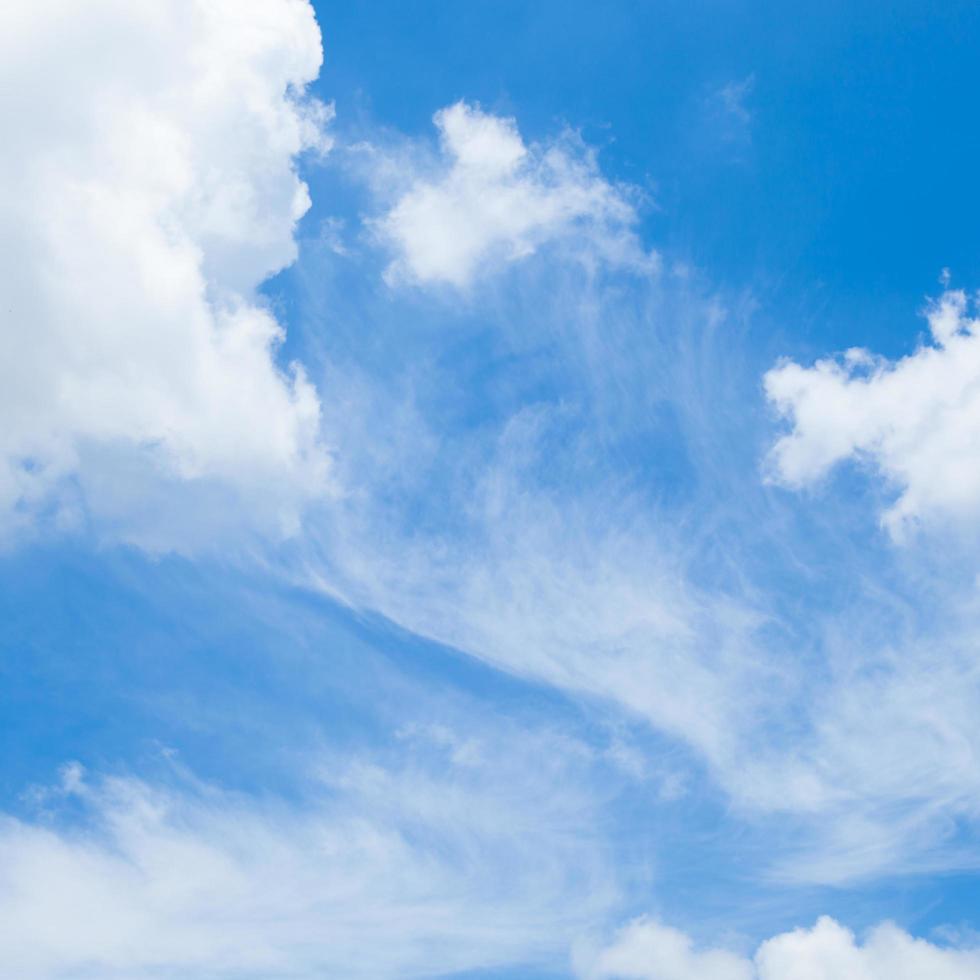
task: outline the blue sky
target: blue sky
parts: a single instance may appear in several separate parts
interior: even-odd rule
[[[680,4],[314,3],[298,0],[102,0],[43,11],[16,1],[0,13],[0,62],[10,147],[0,162],[4,357],[0,361],[0,704],[0,978],[581,978],[589,980],[966,980],[980,977],[980,809],[978,533],[980,526],[980,284],[971,89],[980,18],[977,6]]]

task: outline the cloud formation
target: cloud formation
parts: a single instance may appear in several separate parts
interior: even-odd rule
[[[912,354],[893,362],[858,347],[806,367],[790,361],[773,368],[765,376],[765,393],[781,415],[790,420],[793,429],[774,445],[770,458],[774,478],[796,489],[817,481],[842,460],[854,459],[876,469],[899,496],[883,515],[883,523],[896,538],[912,523],[937,519],[975,520],[980,510],[980,322],[970,314],[971,303],[961,290],[948,290],[925,311],[931,338]]]
[[[8,143],[0,167],[0,288],[5,296],[0,346],[0,529],[28,525],[42,517],[63,524],[87,511],[125,536],[164,547],[183,524],[190,536],[243,518],[276,535],[294,528],[304,502],[326,485],[326,462],[318,437],[319,398],[297,363],[281,370],[275,359],[284,332],[255,289],[296,257],[293,228],[310,203],[293,161],[304,150],[324,151],[329,110],[302,94],[321,63],[320,33],[306,0],[177,0],[173,2],[100,0],[82,5],[60,0],[53,4],[6,4],[0,15],[0,75],[5,92],[1,121]]]
[[[398,371],[385,374],[374,361],[336,371],[326,412],[344,493],[329,521],[306,538],[319,549],[309,562],[315,586],[522,678],[540,681],[647,724],[692,748],[744,827],[781,825],[780,848],[762,847],[759,866],[778,879],[839,884],[881,873],[956,866],[962,857],[951,829],[957,820],[974,827],[980,794],[975,776],[977,673],[971,654],[976,622],[952,590],[943,595],[940,632],[921,580],[881,581],[878,568],[827,525],[818,541],[808,542],[791,516],[795,503],[760,486],[754,447],[740,456],[726,404],[751,401],[759,377],[741,369],[730,338],[740,329],[736,308],[679,276],[579,275],[563,254],[550,254],[516,272],[493,296],[492,357],[477,362],[445,355],[445,334],[397,315],[375,319],[377,349],[397,351]],[[834,575],[847,586],[833,607],[800,606],[794,590],[812,588],[828,537],[835,542]],[[464,317],[449,320],[465,344],[487,343]],[[684,494],[664,500],[671,465],[680,469]],[[666,419],[676,455],[661,457]],[[759,418],[751,442],[768,428]]]
[[[644,254],[632,230],[637,217],[628,193],[601,177],[593,153],[571,135],[543,144],[525,145],[514,120],[484,112],[478,107],[460,101],[437,112],[433,118],[439,133],[442,158],[430,174],[421,170],[412,175],[407,189],[390,210],[373,224],[376,232],[396,255],[387,271],[388,280],[424,284],[445,283],[462,289],[487,270],[528,256],[547,243],[576,239],[587,246],[589,256],[651,267],[652,259]]]
[[[578,743],[545,734],[515,730],[512,736],[419,727],[400,734],[401,757],[387,760],[362,756],[323,760],[296,800],[251,797],[199,782],[186,775],[155,785],[129,777],[88,778],[77,766],[66,767],[60,788],[35,793],[42,809],[32,819],[0,816],[0,977],[21,980],[137,980],[165,975],[219,978],[356,978],[394,980],[564,958],[571,940],[618,897],[596,826],[599,812],[584,783],[588,761]]]
[[[874,928],[862,944],[851,931],[825,916],[810,929],[798,929],[778,935],[762,943],[752,959],[721,950],[697,951],[688,935],[655,921],[640,919],[623,929],[613,943],[580,969],[580,975],[588,980],[975,980],[980,974],[980,951],[939,946],[914,938],[890,922]]]

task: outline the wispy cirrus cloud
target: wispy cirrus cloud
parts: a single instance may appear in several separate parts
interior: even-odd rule
[[[90,776],[77,766],[66,767],[60,786],[33,792],[39,810],[31,816],[0,817],[0,976],[26,978],[138,978],[188,973],[203,977],[417,977],[563,959],[574,936],[616,906],[620,892],[600,825],[601,799],[588,790],[589,749],[562,735],[516,728],[507,733],[471,727],[463,734],[438,726],[416,725],[401,731],[386,755],[312,758],[299,800],[231,792],[178,771],[156,784],[126,776]]]
[[[349,363],[330,377],[356,394],[357,413],[326,414],[339,453],[344,502],[311,536],[318,546],[308,565],[315,585],[516,675],[545,682],[638,718],[693,748],[748,826],[782,825],[781,848],[765,856],[761,875],[785,881],[846,882],[889,871],[924,871],[963,862],[950,820],[974,826],[979,798],[969,763],[975,740],[967,720],[980,698],[966,651],[975,627],[961,588],[932,592],[915,570],[895,568],[887,579],[868,562],[836,563],[842,592],[834,608],[806,606],[793,591],[814,587],[807,561],[832,562],[824,549],[854,549],[827,517],[812,543],[786,498],[773,494],[758,480],[757,446],[769,433],[756,376],[731,341],[742,327],[737,299],[712,292],[697,275],[670,268],[653,277],[628,264],[577,277],[573,249],[477,270],[469,297],[397,300],[391,328],[376,319],[379,344],[388,336],[412,368],[401,374]],[[464,344],[486,344],[494,358],[473,363],[447,357],[442,322]],[[416,332],[410,327],[419,305],[432,320]],[[671,457],[657,454],[669,425]],[[725,407],[733,402],[750,408],[736,416]],[[590,235],[587,225],[567,234]]]

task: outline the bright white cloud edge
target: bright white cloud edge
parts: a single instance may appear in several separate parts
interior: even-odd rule
[[[319,441],[319,399],[299,364],[282,371],[275,362],[283,331],[255,289],[297,255],[292,232],[310,200],[293,162],[303,150],[325,151],[328,110],[302,94],[321,64],[320,33],[306,0],[175,0],[171,3],[100,0],[82,5],[60,0],[54,4],[7,3],[0,14],[0,77],[6,92],[2,123],[8,142],[0,168],[0,285],[6,306],[0,346],[0,527],[9,533],[46,520],[63,527],[93,516],[117,535],[154,548],[181,547],[245,526],[276,535],[294,531],[305,503],[327,487],[327,457]]]
[[[912,353],[894,362],[857,347],[839,357],[820,360],[809,368],[788,360],[765,374],[765,393],[780,414],[790,421],[791,431],[776,442],[769,458],[774,479],[797,489],[815,483],[841,462],[854,458],[877,471],[898,496],[881,518],[894,538],[902,539],[913,525],[938,521],[974,522],[980,513],[980,320],[970,315],[970,300],[962,290],[947,290],[925,310],[931,336]]]
[[[782,933],[762,942],[752,958],[722,949],[698,949],[689,936],[656,920],[640,919],[626,926],[608,946],[595,952],[579,951],[579,975],[585,980],[976,980],[980,975],[980,949],[941,946],[913,937],[892,923],[883,923],[871,931],[862,943],[852,932],[829,917],[821,917],[814,926]]]
[[[564,243],[580,249],[577,256],[653,272],[657,267],[656,257],[643,251],[633,229],[638,219],[630,190],[610,183],[599,172],[594,153],[572,134],[538,144],[526,145],[514,120],[482,111],[480,107],[461,101],[437,111],[433,119],[440,138],[441,159],[430,167],[410,166],[407,186],[390,209],[372,224],[378,239],[396,254],[385,274],[390,283],[445,284],[464,290],[500,266],[523,259],[547,244]],[[395,169],[383,156],[372,162],[386,177]]]

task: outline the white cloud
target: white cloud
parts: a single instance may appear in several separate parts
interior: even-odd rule
[[[759,980],[835,980],[844,976],[851,980],[976,980],[980,975],[980,951],[939,947],[921,939],[916,939],[892,924],[883,924],[872,931],[863,944],[857,942],[853,934],[829,918],[823,917],[810,930],[800,929],[774,937],[761,946],[755,957]]]
[[[321,36],[306,0],[102,0],[37,4],[15,0],[0,11],[0,83],[8,94],[0,111],[6,149],[0,167],[0,290],[4,296],[0,354],[0,527],[31,523],[43,514],[67,521],[79,506],[116,526],[118,533],[163,545],[176,524],[198,515],[192,534],[242,515],[274,533],[292,528],[305,500],[322,490],[327,472],[318,436],[319,398],[297,364],[281,371],[273,359],[283,331],[254,290],[296,257],[293,228],[310,203],[293,161],[305,149],[324,150],[328,109],[304,98],[303,87],[319,72]]]
[[[799,929],[776,936],[762,943],[752,959],[721,950],[695,951],[690,939],[681,932],[651,920],[638,920],[623,929],[612,944],[581,965],[580,974],[589,980],[976,980],[980,975],[980,951],[941,947],[911,936],[889,922],[875,928],[861,944],[851,932],[825,916],[810,929]]]
[[[594,960],[580,970],[580,975],[591,980],[691,980],[753,980],[752,966],[741,956],[722,950],[697,951],[689,937],[682,932],[652,920],[640,919],[626,926],[611,945],[600,951]]]
[[[749,641],[761,618],[751,606],[697,589],[686,577],[668,528],[615,495],[580,491],[570,497],[545,491],[533,473],[547,458],[546,446],[562,432],[559,413],[540,408],[517,413],[489,445],[467,447],[467,478],[439,497],[441,509],[452,516],[448,533],[420,521],[403,528],[390,483],[379,501],[364,493],[344,496],[326,540],[316,583],[358,607],[378,610],[411,631],[465,651],[503,670],[614,703],[693,745],[717,766],[729,767],[747,723],[758,714],[761,692],[773,696],[782,682]],[[405,460],[406,469],[419,464],[426,450],[419,447],[414,460]]]
[[[571,135],[545,144],[525,145],[513,119],[495,116],[461,101],[436,113],[434,121],[439,133],[443,158],[432,172],[412,172],[407,189],[388,212],[373,225],[379,237],[396,253],[387,273],[389,280],[422,283],[447,283],[460,288],[467,286],[487,268],[524,258],[548,242],[577,241],[587,255],[652,269],[654,259],[643,253],[632,229],[638,217],[627,194],[601,176],[592,153]]]
[[[338,481],[346,490],[328,519],[307,536],[314,581],[331,593],[521,677],[544,682],[644,721],[690,746],[732,805],[732,819],[759,844],[758,873],[779,880],[840,883],[875,875],[965,866],[961,832],[972,836],[980,810],[977,725],[976,610],[963,607],[963,591],[882,568],[834,529],[816,543],[800,539],[790,518],[791,502],[761,490],[752,453],[731,449],[724,405],[750,396],[757,379],[739,372],[729,344],[738,324],[713,301],[662,296],[677,287],[668,274],[646,281],[643,292],[591,283],[538,281],[560,263],[551,258],[507,294],[500,350],[521,360],[492,376],[496,393],[531,363],[518,344],[548,352],[549,373],[536,388],[554,396],[457,432],[439,428],[450,413],[470,417],[471,390],[492,390],[464,364],[414,355],[423,386],[377,384],[369,369],[332,378],[326,428],[336,433]],[[703,483],[677,504],[664,508],[630,470],[634,446],[643,444],[643,480],[658,488],[657,460],[642,438],[657,399],[670,399],[679,414],[678,438],[692,452]],[[809,591],[820,579],[830,540],[840,602],[812,604]],[[400,320],[378,328],[417,343]],[[701,773],[686,770],[678,778],[697,789]],[[440,392],[439,417],[429,414],[431,391]],[[620,455],[617,439],[626,432],[629,449]],[[766,830],[778,826],[778,848]]]
[[[961,291],[947,291],[926,310],[932,340],[894,363],[862,349],[850,349],[841,358],[820,360],[810,368],[789,361],[767,372],[765,391],[780,413],[792,421],[792,431],[778,440],[770,455],[775,478],[791,487],[802,487],[819,479],[838,463],[851,457],[876,468],[898,492],[898,498],[882,517],[891,533],[898,538],[911,522],[934,519],[973,520],[980,511],[980,321],[970,316],[967,296]]]
[[[312,550],[286,574],[521,677],[541,681],[644,722],[690,747],[667,782],[698,791],[703,773],[728,797],[733,821],[758,844],[758,873],[770,880],[842,883],[874,875],[962,867],[967,858],[953,828],[972,836],[980,810],[980,785],[975,778],[977,681],[967,653],[975,641],[975,616],[957,614],[952,591],[932,605],[928,585],[896,570],[888,581],[855,554],[833,565],[843,601],[817,606],[809,598],[838,530],[813,543],[796,537],[790,501],[760,489],[755,461],[745,447],[756,440],[755,421],[735,422],[729,405],[750,397],[758,380],[739,353],[739,306],[707,293],[696,275],[633,276],[607,266],[588,277],[563,246],[482,290],[477,327],[447,302],[420,324],[414,298],[377,288],[370,356],[326,337],[327,357],[336,352],[324,425],[337,449],[335,476],[343,492],[304,539]],[[444,342],[447,319],[465,336],[466,355]],[[662,418],[674,427],[661,474]],[[410,185],[427,169],[415,160],[406,169]],[[398,184],[398,170],[384,165],[383,179]],[[766,828],[779,827],[777,848]]]
[[[398,744],[415,743],[395,764],[356,757],[323,765],[317,779],[304,783],[299,801],[247,797],[185,778],[164,787],[129,778],[90,779],[69,767],[61,792],[37,794],[45,810],[35,819],[0,818],[0,976],[12,980],[127,980],[176,975],[215,978],[412,978],[513,964],[562,961],[572,940],[618,897],[596,826],[599,812],[582,779],[582,761],[576,742],[523,730],[501,740],[486,732],[404,732]]]

